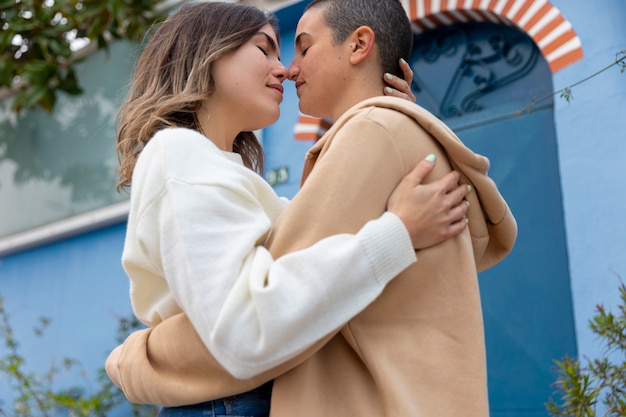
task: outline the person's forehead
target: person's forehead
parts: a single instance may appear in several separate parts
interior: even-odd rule
[[[323,7],[314,7],[314,8],[307,10],[300,19],[297,26],[296,31],[296,37],[300,34],[305,33],[311,36],[315,36],[328,29],[323,18]]]

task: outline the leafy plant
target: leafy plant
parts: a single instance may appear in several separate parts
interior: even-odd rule
[[[0,0],[0,86],[16,93],[12,105],[14,111],[37,106],[52,112],[59,90],[74,96],[82,92],[74,65],[84,58],[84,54],[76,54],[81,45],[91,44],[100,49],[108,50],[109,43],[116,39],[141,40],[152,25],[166,17],[157,7],[161,0]]]
[[[98,369],[97,388],[90,393],[84,387],[89,386],[84,369],[78,360],[70,358],[64,358],[59,365],[53,363],[45,372],[27,371],[26,366],[26,358],[20,353],[19,344],[15,337],[3,299],[0,296],[0,339],[3,343],[0,349],[0,374],[4,374],[15,394],[11,405],[12,411],[0,404],[0,417],[45,417],[58,416],[60,411],[72,417],[105,417],[110,410],[127,402],[122,392],[110,381],[104,369]],[[53,382],[63,372],[73,372],[83,381],[83,385],[76,385],[69,388],[55,389]],[[117,342],[118,344],[131,332],[140,327],[140,323],[134,317],[119,319]],[[134,417],[156,416],[157,408],[150,406],[130,405]],[[50,322],[50,318],[41,318],[34,332],[37,337],[42,337]]]
[[[598,410],[598,405],[602,404],[605,417],[626,417],[626,286],[622,283],[619,288],[621,303],[616,314],[606,310],[601,304],[596,307],[596,313],[589,323],[591,330],[603,340],[605,357],[592,360],[587,359],[585,364],[571,357],[566,357],[559,361],[555,361],[556,381],[553,385],[559,397],[557,400],[551,397],[546,407],[551,416],[586,417],[596,417]]]

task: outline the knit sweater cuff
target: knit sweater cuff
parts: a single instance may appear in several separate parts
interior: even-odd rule
[[[417,257],[411,241],[410,235],[399,217],[390,212],[385,212],[381,217],[373,221],[368,222],[357,234],[362,242],[367,258],[371,260],[376,279],[381,286],[385,286],[392,279],[413,263],[417,261]]]

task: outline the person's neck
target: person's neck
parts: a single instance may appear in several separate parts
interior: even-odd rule
[[[382,96],[384,86],[380,83],[375,83],[363,81],[364,82],[355,83],[350,90],[346,92],[342,90],[340,93],[342,98],[338,98],[339,105],[335,107],[333,115],[330,116],[331,120],[336,121],[351,108],[363,101],[375,97]]]
[[[198,113],[200,128],[201,133],[209,139],[219,148],[224,151],[232,152],[234,140],[238,133],[228,115],[221,115],[220,112],[221,108],[217,107],[213,109],[203,106]]]

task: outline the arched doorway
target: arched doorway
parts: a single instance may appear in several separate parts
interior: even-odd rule
[[[491,159],[490,176],[496,181],[518,222],[519,234],[514,250],[502,263],[480,275],[487,346],[491,416],[547,416],[544,405],[552,394],[555,375],[551,369],[554,360],[566,354],[576,356],[575,338],[555,129],[553,120],[552,77],[548,64],[531,38],[514,27],[495,23],[460,23],[425,31],[416,37],[410,63],[415,74],[413,89],[420,104],[447,123],[469,147]]]

